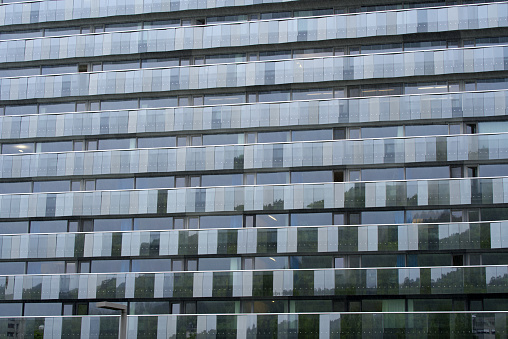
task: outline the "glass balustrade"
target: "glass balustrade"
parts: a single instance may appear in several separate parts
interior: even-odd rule
[[[0,300],[41,300],[92,299],[172,298],[243,297],[270,297],[299,296],[308,297],[338,295],[409,295],[430,294],[434,295],[465,294],[504,293],[508,284],[508,268],[504,266],[477,266],[459,267],[447,266],[441,267],[386,268],[296,270],[189,272],[130,273],[39,275],[24,275],[0,276]]]
[[[334,253],[416,251],[484,250],[508,248],[508,223],[504,221],[494,222],[444,223],[429,224],[423,223],[384,225],[359,225],[310,227],[296,226],[276,228],[171,230],[165,231],[76,233],[28,234],[0,235],[0,259],[95,258],[115,256],[126,257],[149,257],[191,255],[220,255],[224,256],[254,254],[262,255],[306,253]],[[166,225],[169,230],[172,225]]]
[[[18,62],[36,60],[56,59],[153,52],[163,52],[187,49],[190,45],[193,49],[246,46],[261,44],[276,44],[306,41],[316,41],[365,37],[475,29],[504,27],[508,26],[508,4],[500,2],[487,4],[403,10],[335,15],[331,16],[298,18],[275,20],[229,23],[225,24],[166,28],[162,29],[80,35],[0,41],[0,62]],[[19,4],[0,6],[0,25],[7,24],[4,11]],[[23,4],[23,10],[34,4],[62,3],[66,6],[73,2],[43,1],[45,2]],[[70,11],[66,13],[78,15],[79,11]],[[11,15],[10,19],[16,22],[16,16]],[[106,1],[97,2],[105,6]],[[25,18],[33,17],[33,13]]]
[[[32,23],[58,21],[66,21],[75,19],[94,18],[124,15],[133,15],[149,13],[183,11],[188,10],[199,9],[218,8],[236,6],[246,6],[255,4],[280,3],[294,0],[190,0],[174,0],[170,1],[152,0],[125,0],[120,3],[113,0],[91,1],[76,2],[72,1],[49,1],[28,1],[13,3],[6,3],[0,7],[0,25],[25,24]]]
[[[25,138],[115,134],[207,130],[227,128],[246,128],[337,124],[351,124],[369,122],[379,122],[502,116],[506,115],[508,104],[508,91],[499,91],[451,93],[355,98],[249,104],[145,109],[92,112],[73,112],[58,114],[45,114],[18,116],[0,116],[0,136],[3,140]]]
[[[213,212],[270,211],[298,209],[320,210],[336,208],[347,209],[389,207],[428,206],[463,206],[472,204],[487,205],[508,203],[508,177],[478,178],[363,182],[247,186],[232,186],[197,188],[71,192],[19,194],[8,194],[0,195],[0,212],[4,218],[51,217],[99,215],[121,215],[166,213]]]
[[[475,336],[497,336],[502,337],[507,335],[506,324],[508,316],[506,312],[394,312],[336,313],[332,312],[322,313],[225,314],[191,315],[160,315],[128,316],[128,336],[162,337],[167,338],[218,336],[222,337],[233,336],[253,338],[286,335],[319,336],[319,338],[349,338],[375,333],[387,336],[397,335],[416,336],[420,338]],[[80,336],[110,338],[117,338],[119,328],[119,316],[62,316],[58,317],[0,317],[0,335],[26,337],[61,337]]]
[[[477,161],[500,160],[508,158],[508,133],[482,134],[397,138],[346,140],[265,144],[206,146],[100,151],[0,155],[0,178],[11,178],[80,175],[101,175],[110,174],[172,172],[191,171],[293,168],[307,166],[370,165],[379,164],[408,164],[422,162],[465,161]]]
[[[507,69],[508,46],[492,46],[490,47],[468,48],[348,56],[239,63],[147,69],[54,75],[48,76],[32,76],[0,79],[0,100],[16,100],[38,98],[57,98],[61,97],[152,92],[214,88],[229,88],[249,86],[303,83],[381,78],[393,78],[413,76],[502,71]]]

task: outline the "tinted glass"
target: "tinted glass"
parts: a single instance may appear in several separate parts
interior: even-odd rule
[[[70,189],[70,181],[66,180],[62,181],[35,181],[33,185],[33,192],[58,192],[69,191]]]
[[[131,219],[95,219],[94,222],[94,231],[126,231],[131,230],[131,226],[132,222]]]
[[[91,264],[91,273],[99,273],[120,272],[129,272],[129,260],[93,260]]]

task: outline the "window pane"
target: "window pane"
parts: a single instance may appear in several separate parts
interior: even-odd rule
[[[91,273],[100,273],[121,272],[129,272],[129,260],[93,260],[91,264]]]
[[[130,219],[95,219],[94,222],[94,231],[127,231],[131,230],[131,226],[132,220]]]
[[[238,215],[234,216],[204,216],[200,217],[200,228],[204,229],[209,228],[242,228],[242,217]]]
[[[67,230],[67,220],[51,220],[47,221],[31,221],[30,226],[30,233],[57,233],[66,232]]]
[[[33,187],[33,192],[60,192],[69,191],[70,189],[70,181],[66,180],[64,181],[35,181]]]
[[[52,316],[61,315],[62,307],[62,303],[25,303],[24,316]]]
[[[176,142],[175,137],[154,137],[150,138],[139,138],[138,141],[138,148],[148,148],[167,147],[174,147],[176,146]]]
[[[2,147],[2,154],[10,154],[29,153],[34,153],[34,144],[32,143],[20,143],[18,144],[3,144]]]
[[[332,213],[295,213],[291,215],[291,226],[304,226],[325,225],[332,225]]]
[[[134,187],[134,178],[124,178],[120,179],[97,179],[96,182],[96,190],[116,190],[133,189]]]
[[[173,228],[173,217],[161,217],[159,218],[134,218],[134,230],[167,230]]]
[[[147,178],[140,177],[136,178],[136,188],[139,189],[162,188],[173,188],[174,186],[174,177],[170,176],[166,177],[145,177]]]

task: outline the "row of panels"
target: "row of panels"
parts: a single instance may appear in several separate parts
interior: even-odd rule
[[[403,251],[426,250],[438,251],[473,249],[491,249],[508,248],[508,222],[485,222],[481,223],[461,223],[392,225],[346,226],[267,228],[258,228],[221,230],[213,229],[202,230],[78,233],[0,235],[0,259],[67,258],[120,257],[148,257],[187,255],[217,255],[305,253]]]
[[[167,338],[172,339],[189,337],[204,338],[239,338],[243,339],[268,338],[293,338],[300,337],[305,338],[318,337],[323,339],[334,338],[370,337],[374,333],[384,336],[395,336],[402,338],[454,338],[489,335],[503,337],[507,335],[506,324],[508,317],[507,312],[464,312],[442,313],[423,312],[397,313],[334,313],[294,314],[186,315],[128,316],[128,338],[146,337],[153,338]],[[30,338],[40,336],[51,338],[73,337],[86,339],[93,338],[118,338],[119,316],[86,316],[84,317],[38,317],[0,318],[0,335]]]
[[[42,76],[32,76],[16,78],[0,78],[0,100],[12,100],[110,94],[122,94],[142,92],[153,92],[215,88],[226,88],[265,85],[303,83],[380,78],[392,78],[413,76],[500,71],[508,69],[508,47],[502,46],[467,48],[350,56],[326,57],[310,59],[301,59],[194,66],[183,66],[155,69],[148,69]]]
[[[0,42],[0,62],[16,62],[36,60],[58,59],[153,52],[162,52],[189,49],[203,49],[285,43],[301,41],[314,41],[375,36],[393,35],[460,30],[504,27],[508,26],[508,3],[494,3],[492,4],[457,6],[439,8],[340,15],[317,18],[301,18],[204,26],[174,27],[164,29],[109,33],[6,41]]]
[[[398,268],[296,270],[213,272],[121,273],[101,274],[32,275],[0,276],[0,300],[104,299],[143,298],[187,298],[309,296],[368,295],[461,294],[505,293],[508,285],[508,268],[504,266],[489,266],[475,267]]]
[[[25,116],[0,116],[0,139],[5,140],[9,139],[114,134],[187,131],[238,128],[246,128],[334,124],[338,123],[351,124],[367,122],[380,122],[418,120],[503,116],[507,115],[508,99],[508,90],[499,91],[453,93],[360,98],[249,104],[167,108],[74,113],[29,115]]]
[[[228,170],[287,168],[295,168],[304,166],[335,166],[352,165],[357,166],[375,164],[405,164],[425,162],[462,161],[476,161],[508,159],[508,133],[497,134],[459,135],[450,136],[384,139],[347,140],[269,144],[167,148],[102,151],[0,155],[0,178],[94,175],[138,173],[160,173],[190,171]]]
[[[270,211],[300,209],[318,210],[325,209],[396,207],[400,208],[408,206],[440,206],[480,204],[490,205],[508,203],[508,178],[466,178],[458,179],[399,181],[277,185],[169,189],[48,193],[0,195],[0,212],[3,218],[53,217],[68,216],[151,214],[208,212]]]
[[[16,3],[7,3],[0,7],[0,25],[7,25],[24,24],[53,21],[66,21],[76,19],[93,18],[124,15],[131,15],[149,13],[182,11],[187,10],[198,9],[217,8],[235,6],[246,6],[255,4],[272,3],[279,3],[295,0],[173,0],[169,1],[157,0],[125,0],[120,2],[113,0],[84,0],[80,1],[70,0],[62,1],[27,1]]]

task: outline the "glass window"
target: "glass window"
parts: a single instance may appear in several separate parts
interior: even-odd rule
[[[332,225],[332,213],[292,213],[291,216],[291,226],[307,226],[328,225]]]
[[[0,192],[1,194],[22,193],[30,193],[31,191],[31,186],[32,186],[31,182],[7,182],[3,183],[0,183]]]
[[[77,71],[77,66],[74,64],[70,65],[65,65],[47,66],[43,66],[42,69],[41,73],[42,75],[53,74],[76,73]]]
[[[148,138],[138,138],[138,148],[148,148],[169,147],[175,147],[176,145],[176,141],[175,137],[150,137]]]
[[[411,179],[427,179],[446,178],[450,178],[450,171],[448,166],[435,166],[433,167],[412,167],[406,168],[406,179],[410,180]]]
[[[171,20],[164,20],[158,21],[144,22],[144,28],[147,29],[159,28],[170,27],[176,27],[180,26],[180,20],[178,19],[175,19]]]
[[[332,171],[302,171],[300,172],[291,172],[291,183],[312,183],[333,182]]]
[[[228,313],[235,313],[238,305],[239,309],[239,302],[235,301],[198,301],[197,304],[196,309],[192,308],[191,310],[194,312],[190,312],[189,307],[191,303],[187,303],[186,313],[191,313],[207,314]]]
[[[290,269],[306,269],[327,268],[333,268],[333,256],[290,256]]]
[[[171,259],[132,259],[132,267],[131,272],[162,272],[171,271]]]
[[[157,218],[134,218],[134,230],[168,230],[173,228],[173,217],[159,217]]]
[[[447,82],[437,82],[433,83],[414,83],[406,84],[405,87],[405,94],[415,94],[436,93],[443,93],[448,91],[448,87],[446,83]]]
[[[394,180],[404,180],[404,168],[385,168],[383,169],[365,169],[361,170],[361,175],[362,181],[373,181]]]
[[[80,27],[72,27],[66,28],[68,27],[64,28],[46,28],[44,31],[44,36],[47,37],[57,36],[70,35],[80,34]]]
[[[27,270],[27,274],[58,274],[65,273],[65,261],[43,261],[41,262],[28,262]]]
[[[313,58],[320,57],[333,56],[333,48],[313,48],[315,49],[311,49],[295,50],[293,52],[293,58]]]
[[[216,175],[202,175],[202,187],[209,186],[226,186],[243,185],[243,174],[218,174]]]
[[[258,133],[258,143],[268,143],[281,142],[285,142],[289,141],[289,133],[286,131],[282,131],[278,132],[262,132]]]
[[[214,134],[210,135],[203,135],[202,141],[203,145],[221,145],[244,143],[243,137],[243,134]]]
[[[15,68],[1,69],[0,72],[0,77],[12,77],[27,76],[40,75],[40,68],[38,67],[31,67],[27,68]],[[36,109],[36,105],[28,105],[31,106],[35,106]],[[2,35],[1,33],[0,36]]]
[[[136,189],[140,189],[163,188],[173,188],[174,186],[174,177],[170,176],[166,177],[144,177],[146,178],[140,177],[136,178]]]
[[[507,89],[508,87],[508,79],[487,79],[483,80],[477,80],[476,89],[476,90],[480,91],[489,90],[494,90]]]
[[[259,55],[259,60],[261,61],[276,60],[291,59],[291,51],[269,51],[265,52],[260,52]]]
[[[37,143],[37,152],[60,152],[73,151],[73,142],[71,141],[62,141],[58,142],[49,142]]]
[[[246,54],[227,54],[225,55],[212,55],[206,56],[206,63],[208,64],[225,63],[242,62],[246,61]]]
[[[164,67],[168,67],[179,66],[180,62],[179,58],[164,58],[162,59],[143,59],[141,65],[142,63],[142,68],[151,68]]]
[[[99,150],[122,149],[127,149],[132,148],[134,147],[133,143],[134,139],[126,138],[124,139],[105,139],[99,140],[98,147]]]
[[[259,92],[258,95],[258,102],[268,102],[285,101],[289,101],[290,99],[290,92],[288,91],[272,91],[268,92]]]
[[[245,93],[231,93],[233,94],[213,95],[205,95],[204,98],[204,104],[207,105],[218,105],[229,104],[244,103],[246,99],[245,97]]]
[[[70,181],[66,180],[62,180],[64,181],[35,181],[33,185],[33,191],[34,193],[39,192],[60,192],[69,191],[70,189]]]
[[[75,110],[75,103],[73,102],[70,102],[66,103],[60,103],[44,104],[40,104],[39,107],[39,112],[40,114],[49,113],[72,112],[76,111]]]
[[[361,212],[361,224],[400,224],[404,223],[404,211],[370,211],[368,212]]]
[[[0,262],[0,272],[2,272],[2,275],[25,274],[25,263],[23,262]]]
[[[37,106],[38,105],[6,105],[5,108],[4,114],[7,115],[19,115],[36,114],[38,113]]]
[[[132,228],[132,221],[129,217],[128,219],[95,219],[93,222],[94,231],[98,232],[103,231],[130,231]]]
[[[3,144],[2,147],[2,154],[10,154],[29,153],[34,153],[34,144],[32,143],[19,143],[17,144]]]
[[[149,108],[168,107],[177,107],[178,105],[178,101],[177,97],[166,97],[162,98],[144,98],[140,99],[140,108]]]
[[[96,302],[90,302],[88,305],[88,311],[84,314],[87,315],[120,315],[121,311],[117,310],[113,310],[101,308],[97,308],[96,306]],[[123,305],[127,305],[127,302],[120,301],[116,301],[114,302]],[[81,306],[78,303],[78,307]],[[82,305],[85,306],[87,305]]]
[[[242,216],[238,215],[234,216],[201,216],[199,224],[200,224],[200,228],[204,229],[209,228],[242,228]]]
[[[405,132],[406,136],[417,136],[440,135],[447,135],[448,133],[448,125],[416,125],[412,126],[406,126],[405,128]]]
[[[256,270],[264,270],[283,269],[287,269],[289,268],[288,257],[255,257],[255,261],[254,265]]]
[[[333,133],[331,129],[327,129],[325,130],[310,130],[296,131],[292,131],[292,141],[304,141],[325,140],[332,140],[333,138]]]
[[[440,210],[406,210],[406,223],[429,223],[446,222],[450,222],[450,210],[446,209]]]
[[[26,221],[10,221],[8,222],[0,222],[0,234],[11,234],[28,233],[28,222]]]
[[[104,110],[111,110],[130,109],[137,109],[138,107],[138,100],[136,99],[131,99],[129,100],[105,100],[101,101],[101,109]]]
[[[287,172],[273,172],[269,173],[257,173],[257,185],[276,184],[287,184],[289,181],[289,173]]]
[[[228,270],[237,270],[241,268],[240,258],[198,258],[198,269],[201,271],[207,271]]]
[[[386,127],[366,127],[362,128],[362,137],[365,138],[380,138],[395,137],[399,137],[403,136],[403,127],[401,126],[388,126]]]
[[[478,123],[478,127],[479,133],[503,133],[508,131],[508,121],[497,121],[493,122],[480,122]]]
[[[31,221],[30,224],[30,233],[62,233],[67,231],[67,220],[48,220],[46,221]]]
[[[0,304],[0,316],[4,317],[5,316],[21,316],[22,314],[22,310],[23,304],[21,303],[4,303]]]
[[[144,302],[130,302],[130,313],[128,314],[135,315],[145,315],[158,314],[162,314],[166,315],[170,313],[169,301],[146,301]]]
[[[129,260],[92,260],[91,265],[91,273],[104,273],[129,272]]]
[[[326,99],[333,98],[333,89],[329,88],[325,89],[321,89],[305,90],[294,90],[292,99],[295,100],[307,100]]]
[[[496,164],[494,165],[479,165],[479,172],[481,177],[489,177],[506,176],[508,172],[508,165],[506,164]]]
[[[24,312],[24,316],[54,316],[61,315],[62,309],[62,303],[25,303]]]
[[[289,225],[289,221],[288,214],[259,214],[255,216],[255,226],[258,227],[270,227],[287,226]]]

